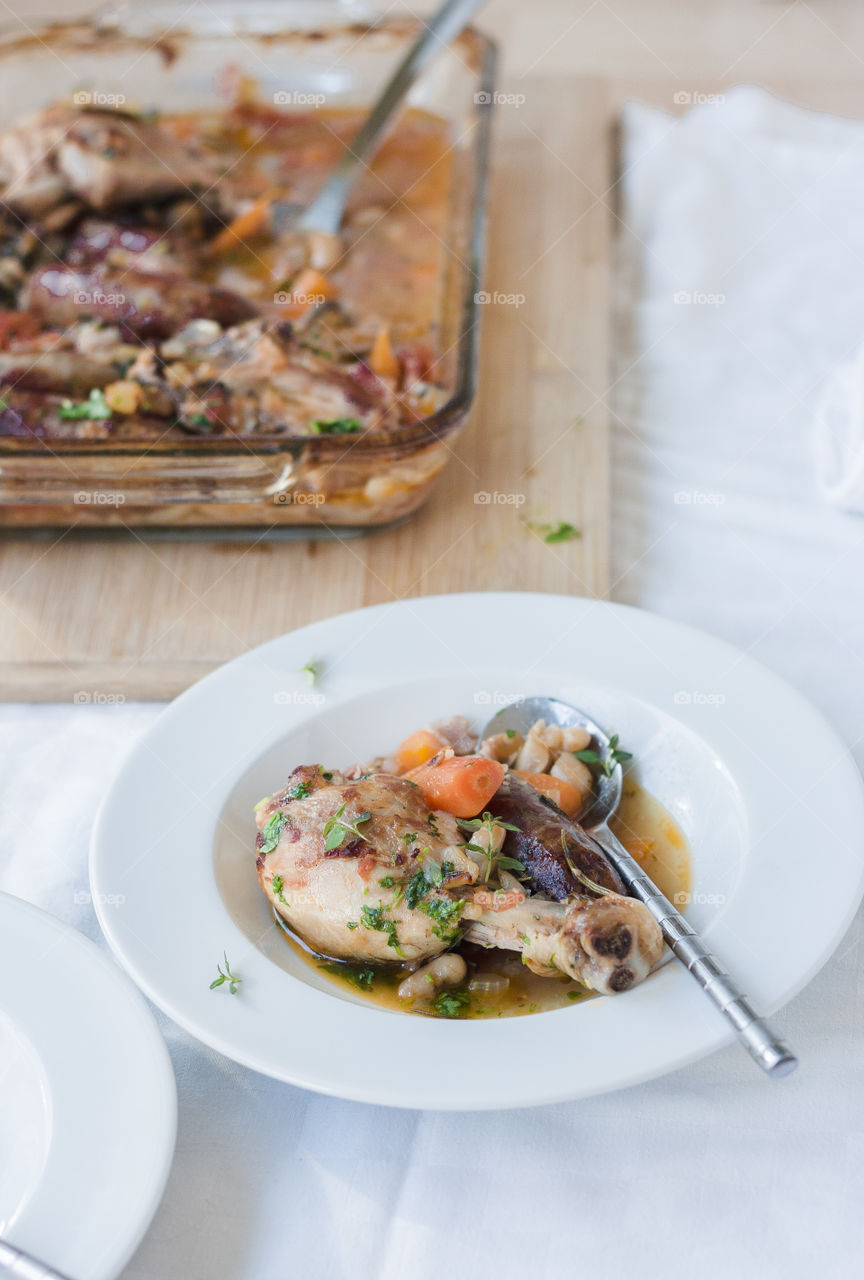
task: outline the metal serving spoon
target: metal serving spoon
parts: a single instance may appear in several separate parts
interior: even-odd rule
[[[271,211],[273,229],[281,234],[293,231],[337,234],[341,225],[347,200],[356,182],[377,150],[393,118],[408,92],[431,59],[455,39],[486,0],[447,0],[432,16],[423,20],[423,29],[384,89],[357,133],[347,144],[337,167],[308,205],[287,201],[275,201]]]
[[[798,1064],[797,1058],[776,1036],[766,1021],[758,1016],[747,999],[690,925],[664,896],[646,873],[621,845],[608,826],[620,803],[623,779],[621,764],[612,761],[609,737],[599,725],[583,712],[555,698],[533,697],[518,700],[499,711],[483,730],[482,737],[510,730],[525,734],[537,718],[562,727],[584,727],[591,735],[593,748],[601,758],[612,765],[608,772],[595,775],[595,796],[590,808],[579,820],[580,825],[594,837],[617,870],[631,894],[643,903],[657,922],[669,947],[732,1026],[738,1038],[761,1068],[776,1079],[790,1074]]]

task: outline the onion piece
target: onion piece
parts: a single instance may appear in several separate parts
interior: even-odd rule
[[[489,973],[475,975],[468,981],[468,990],[473,993],[480,992],[490,995],[497,995],[503,993],[510,986],[510,979],[501,975]]]

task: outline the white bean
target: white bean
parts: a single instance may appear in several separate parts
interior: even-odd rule
[[[531,729],[517,757],[516,765],[517,771],[539,773],[545,772],[552,756],[535,724]]]
[[[562,752],[556,760],[550,771],[552,775],[570,783],[575,786],[583,797],[592,792],[593,780],[591,772],[587,765],[568,752]]]
[[[579,727],[562,728],[561,748],[569,752],[587,749],[590,745],[591,741],[591,735],[586,729]]]
[[[435,958],[404,979],[397,990],[400,999],[413,999],[423,997],[432,997],[445,988],[457,986],[464,981],[467,974],[467,965],[462,957],[454,953],[446,953]]]

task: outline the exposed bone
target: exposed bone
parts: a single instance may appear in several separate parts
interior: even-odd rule
[[[659,927],[645,907],[636,900],[612,893],[599,899],[580,898],[569,904],[545,901],[536,897],[528,898],[505,911],[485,911],[467,925],[465,939],[482,946],[521,951],[524,963],[534,972],[548,976],[557,970],[601,994],[618,994],[642,981],[661,957],[664,942]]]

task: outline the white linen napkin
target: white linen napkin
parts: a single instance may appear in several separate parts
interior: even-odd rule
[[[802,401],[812,424],[812,447],[802,440],[801,470],[814,471],[817,490],[834,506],[864,512],[864,124],[798,108],[753,87],[738,87],[726,95],[707,96],[681,118],[632,104],[625,111],[625,170],[631,223],[639,224],[650,250],[643,255],[642,296],[655,299],[655,319],[711,335],[716,386],[730,376],[753,377],[755,395],[773,380],[782,382],[789,416]],[[711,404],[693,404],[694,418],[711,418]],[[684,395],[695,382],[681,369],[681,388]]]

